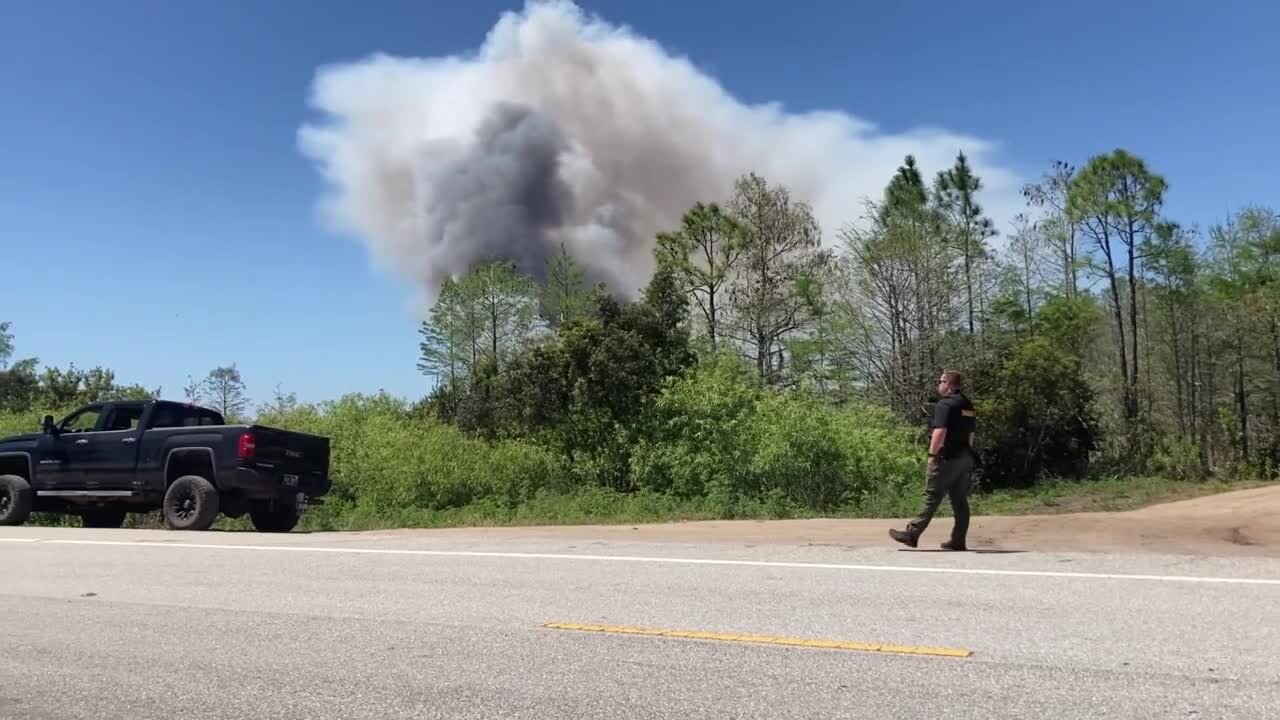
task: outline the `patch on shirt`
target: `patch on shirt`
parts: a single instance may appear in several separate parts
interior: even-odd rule
[[[976,411],[967,409],[962,409],[961,412],[962,415],[968,417],[976,417]]]

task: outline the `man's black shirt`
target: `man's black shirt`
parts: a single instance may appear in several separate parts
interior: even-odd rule
[[[972,403],[961,392],[942,398],[937,404],[930,425],[930,430],[943,427],[947,430],[940,453],[942,460],[956,457],[969,448],[969,435],[975,431],[976,416]]]

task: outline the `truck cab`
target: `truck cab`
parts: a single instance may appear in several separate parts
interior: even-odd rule
[[[212,426],[224,426],[223,417],[214,410],[175,403],[114,402],[91,404],[79,409],[55,424],[50,416],[45,417],[44,431],[37,442],[37,486],[47,497],[70,496],[122,497],[129,494],[140,485],[137,476],[142,429]]]

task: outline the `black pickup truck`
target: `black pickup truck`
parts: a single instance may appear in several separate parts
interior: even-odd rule
[[[288,532],[295,527],[305,506],[330,491],[328,438],[256,425],[225,425],[222,414],[186,403],[153,400],[140,402],[90,403],[58,422],[46,415],[41,433],[0,439],[0,525],[22,525],[33,511],[79,514],[85,527],[121,527],[128,512],[161,511],[166,525],[171,529],[208,530],[220,513],[235,518],[248,513],[259,532]]]

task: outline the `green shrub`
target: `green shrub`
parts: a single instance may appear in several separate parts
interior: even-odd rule
[[[40,431],[43,413],[33,412],[18,413],[8,412],[0,412],[0,438]]]
[[[911,431],[892,420],[889,414],[856,403],[836,408],[806,393],[783,391],[764,387],[751,369],[735,357],[708,358],[690,372],[666,384],[646,425],[646,434],[632,454],[632,477],[639,487],[684,498],[705,498],[709,506],[725,517],[746,514],[748,506],[777,516],[852,508],[872,498],[899,496],[922,472],[921,451],[913,444]]]
[[[409,405],[387,395],[365,396],[353,395],[320,407],[304,406],[282,414],[261,416],[259,423],[329,436],[334,490],[328,502],[337,508],[318,508],[321,519],[336,512],[385,513],[406,509],[434,511],[467,506],[485,499],[507,508],[518,505],[545,489],[559,489],[565,473],[562,461],[548,451],[525,441],[508,440],[491,443],[467,435],[452,426],[410,411]]]
[[[992,488],[1023,488],[1032,486],[1045,477],[1083,477],[1087,474],[1090,455],[1098,446],[1100,434],[1094,406],[1094,393],[1086,378],[1081,360],[1042,337],[1021,344],[994,373],[990,381],[974,399],[979,421],[975,442],[982,461],[980,473],[985,485]]]
[[[883,508],[881,515],[900,515],[905,502],[914,513],[923,486],[925,474],[925,446],[918,441],[919,431],[895,418],[889,409],[867,403],[848,403],[839,410],[838,434],[846,464],[845,472],[851,487],[848,509],[859,514],[870,514],[875,507]]]
[[[1151,460],[1153,474],[1177,481],[1199,481],[1205,479],[1205,473],[1198,446],[1195,440],[1190,438],[1178,438],[1170,436],[1162,439],[1157,446]]]
[[[680,498],[710,497],[726,503],[745,486],[751,452],[752,415],[764,390],[754,374],[735,358],[715,357],[703,362],[684,375],[671,379],[663,388],[632,452],[630,468],[633,482],[638,487],[659,492],[668,492]]]

